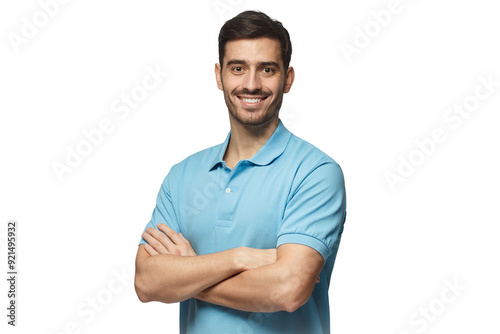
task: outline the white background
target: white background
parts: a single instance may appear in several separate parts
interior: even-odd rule
[[[7,281],[1,283],[2,332],[15,333],[176,333],[178,329],[178,305],[140,304],[133,289],[134,260],[140,235],[151,214],[161,182],[171,166],[196,151],[222,142],[230,129],[222,93],[216,88],[213,71],[217,58],[217,38],[220,27],[228,19],[245,9],[258,9],[283,22],[291,34],[294,51],[291,64],[296,70],[296,82],[282,105],[283,122],[292,132],[322,149],[342,166],[346,180],[348,203],[347,221],[331,283],[330,294],[332,333],[376,333],[387,334],[442,333],[499,333],[499,242],[499,127],[500,87],[496,87],[459,125],[444,121],[446,110],[473,96],[482,76],[500,82],[499,13],[492,0],[456,1],[400,0],[399,10],[379,32],[372,13],[386,9],[391,1],[262,1],[236,0],[206,1],[68,1],[31,37],[15,47],[12,35],[22,36],[23,26],[42,10],[39,1],[4,1],[0,6],[0,112],[0,222],[1,260],[6,273],[6,228],[8,219],[19,220],[18,327],[6,326]],[[59,180],[51,164],[65,163],[68,147],[75,149],[86,137],[82,133],[96,128],[103,119],[111,119],[115,128],[74,168]],[[124,120],[113,111],[112,103],[141,84],[148,67],[170,73]],[[407,159],[413,154],[422,163],[391,189],[384,175],[397,172],[401,157]],[[436,127],[443,130],[447,140],[437,144],[427,156],[418,155],[415,141],[429,138]],[[349,57],[341,51],[342,42],[354,45],[359,31],[371,26],[371,40]],[[447,290],[447,281],[461,286],[457,291]],[[94,311],[89,304],[93,298],[102,302]],[[121,272],[122,282],[113,278]],[[421,314],[428,308],[427,321]]]

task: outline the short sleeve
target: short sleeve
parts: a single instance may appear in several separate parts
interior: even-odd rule
[[[332,160],[319,165],[305,175],[287,203],[278,232],[277,247],[283,244],[292,243],[306,245],[318,251],[326,261],[331,254],[335,254],[339,244],[346,216],[346,199],[343,173],[339,165]]]
[[[168,226],[178,233],[180,230],[178,220],[174,208],[170,192],[170,187],[169,183],[170,173],[165,178],[162,184],[156,199],[156,206],[152,214],[152,218],[146,226],[144,230],[148,227],[152,227],[158,229],[156,224],[162,223]],[[143,244],[147,243],[142,237],[139,244]]]

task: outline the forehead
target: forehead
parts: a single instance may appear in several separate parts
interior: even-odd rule
[[[226,43],[224,61],[225,65],[229,61],[234,59],[243,60],[249,63],[254,63],[274,61],[281,65],[283,65],[281,57],[281,47],[280,42],[274,39],[264,38],[257,38],[255,39],[243,39],[233,40]]]

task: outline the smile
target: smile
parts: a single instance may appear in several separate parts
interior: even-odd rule
[[[247,98],[238,96],[238,100],[239,99],[245,103],[248,104],[257,104],[261,102],[266,99],[267,99],[267,95],[266,97],[252,98]]]

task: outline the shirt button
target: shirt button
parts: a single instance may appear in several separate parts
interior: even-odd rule
[[[230,188],[227,188],[226,187],[225,192],[229,194],[231,191],[231,189]]]

